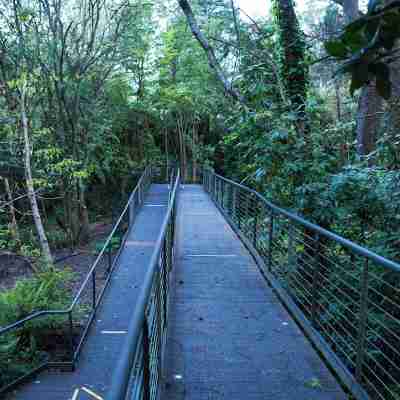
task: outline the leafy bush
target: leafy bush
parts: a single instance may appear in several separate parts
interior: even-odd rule
[[[53,269],[38,274],[31,278],[19,281],[14,288],[0,294],[0,326],[6,326],[27,316],[37,311],[63,309],[69,306],[71,299],[65,283],[71,279],[72,275],[70,271],[58,271]],[[48,333],[49,329],[62,328],[65,322],[65,316],[48,316],[35,319],[25,324],[19,329],[0,337],[0,387],[6,384],[32,369],[47,357],[45,350],[39,346],[41,336]]]

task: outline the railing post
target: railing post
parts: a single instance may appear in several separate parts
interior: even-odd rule
[[[320,268],[319,264],[320,260],[320,253],[319,255],[320,247],[320,238],[318,232],[313,240],[314,244],[314,248],[313,261],[314,265],[312,278],[311,301],[311,321],[315,327],[317,321],[318,307],[318,297],[319,299],[318,293],[320,276]]]
[[[239,230],[241,229],[241,223],[240,206],[240,197],[236,199],[236,211],[237,222]],[[236,189],[236,195],[237,195],[240,189]]]
[[[257,236],[258,218],[258,210],[255,210],[254,222],[253,227],[253,246],[257,251]]]
[[[269,236],[268,239],[268,268],[271,273],[272,270],[272,247],[274,232],[274,213],[271,209],[270,216]]]
[[[233,184],[232,187],[232,213],[231,213],[233,221],[235,222],[237,216],[236,215],[236,204],[237,190],[235,186]]]
[[[252,196],[251,192],[247,192],[246,201],[246,209],[245,214],[246,212],[246,218],[248,229],[248,231],[250,231],[249,220],[250,220],[249,218],[251,215],[250,209],[251,197]],[[250,234],[249,235],[250,237]]]
[[[112,266],[112,244],[111,239],[108,245],[107,253],[108,257],[108,265],[107,274],[110,274]]]
[[[73,330],[73,326],[72,311],[69,311],[68,316],[69,334],[69,339],[70,353],[72,365],[72,369],[74,369],[74,349]]]
[[[221,208],[224,209],[224,205],[225,193],[225,183],[222,179],[221,182]]]
[[[95,269],[92,273],[92,298],[93,296],[92,307],[94,311],[96,308],[96,272]]]
[[[214,200],[216,200],[217,186],[217,181],[215,173],[213,173],[213,180],[214,178],[213,187],[213,196],[212,196]]]
[[[150,400],[151,396],[150,377],[150,352],[149,333],[148,324],[145,318],[143,325],[143,400]]]
[[[362,275],[361,288],[360,309],[359,314],[359,324],[357,346],[356,371],[356,378],[359,383],[362,383],[362,374],[365,352],[365,345],[366,333],[368,318],[368,301],[369,279],[369,262],[366,257]]]
[[[129,204],[129,227],[132,227],[134,220],[134,195],[133,195]]]
[[[168,281],[170,264],[169,257],[169,237],[168,239],[169,234],[167,230],[167,234],[164,243],[164,267],[162,271],[162,276],[161,274],[163,285],[163,314],[164,312],[163,319],[163,330],[166,329],[167,324],[168,306],[168,286],[169,282]]]

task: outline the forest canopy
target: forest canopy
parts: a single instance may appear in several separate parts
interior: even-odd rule
[[[93,239],[93,226],[123,203],[141,170],[150,163],[180,162],[185,181],[197,181],[201,165],[209,165],[225,175],[251,186],[281,206],[302,214],[310,220],[391,257],[398,257],[399,185],[399,126],[400,122],[398,44],[400,15],[398,2],[372,1],[366,7],[357,0],[304,2],[299,9],[292,0],[273,0],[263,15],[249,15],[239,2],[232,0],[63,0],[0,0],[0,252],[27,260],[38,271],[54,263],[54,253],[61,248],[77,248]],[[99,192],[106,200],[99,205]]]

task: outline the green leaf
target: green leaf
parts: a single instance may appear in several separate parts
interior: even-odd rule
[[[325,43],[325,48],[328,54],[336,58],[346,58],[347,54],[347,50],[345,44],[341,41],[337,40],[333,40]]]

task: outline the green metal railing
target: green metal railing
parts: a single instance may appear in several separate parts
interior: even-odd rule
[[[24,331],[29,324],[36,324],[40,330],[40,323],[57,319],[57,324],[54,330],[57,335],[58,347],[58,352],[62,349],[65,355],[62,360],[53,358],[51,354],[45,354],[34,362],[30,361],[29,365],[25,365],[22,360],[19,365],[10,365],[10,368],[15,368],[17,377],[0,388],[0,393],[6,392],[24,380],[44,369],[56,367],[69,370],[74,369],[90,327],[109,281],[118,261],[120,253],[124,246],[126,235],[135,220],[137,213],[152,182],[152,168],[148,167],[144,172],[119,218],[83,282],[68,308],[61,310],[39,310],[23,319],[5,327],[0,327],[0,340],[4,343],[11,343],[18,334]],[[103,284],[99,288],[98,279],[101,275]]]
[[[168,210],[163,223],[138,300],[135,307],[132,319],[129,324],[127,337],[124,344],[124,351],[113,376],[112,387],[106,398],[108,400],[155,400],[160,397],[161,389],[161,373],[163,362],[167,331],[168,313],[168,304],[170,273],[174,263],[175,243],[175,224],[177,201],[177,195],[180,183],[180,173],[178,169],[170,174],[170,193]]]
[[[273,204],[256,192],[206,169],[203,173],[203,186],[254,256],[264,275],[309,338],[334,370],[342,382],[356,399],[400,400],[400,265],[382,257]]]

